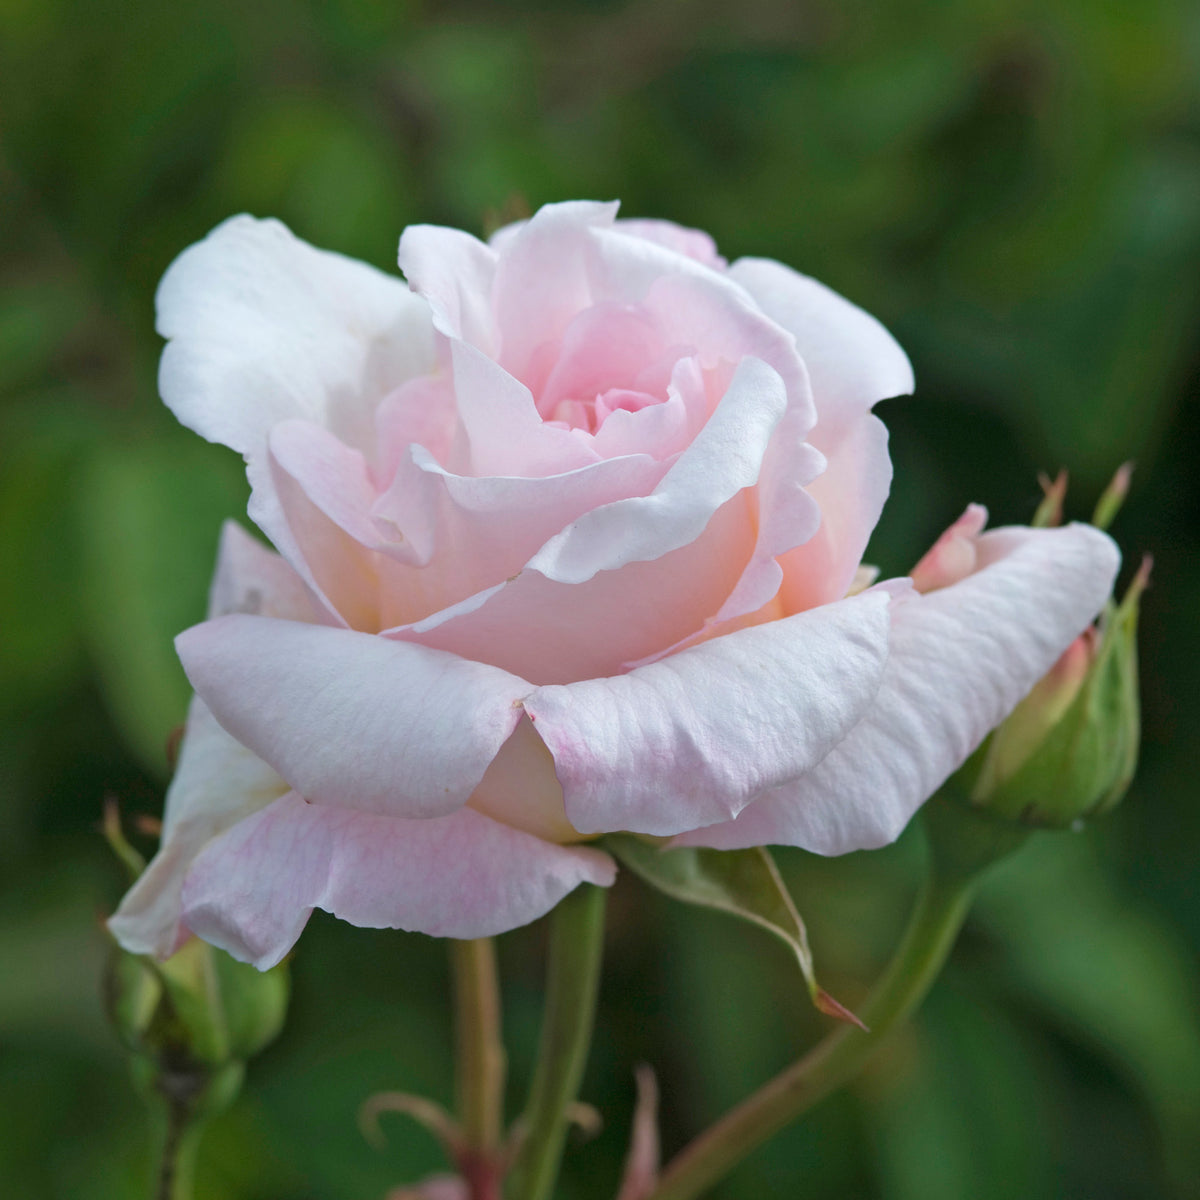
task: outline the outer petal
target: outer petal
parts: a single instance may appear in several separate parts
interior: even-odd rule
[[[361,263],[306,245],[276,221],[259,221],[243,216],[227,221],[179,257],[165,275],[157,295],[159,332],[169,340],[160,365],[159,384],[163,399],[182,422],[212,441],[221,442],[246,455],[252,489],[250,515],[320,595],[285,515],[266,458],[267,432],[282,419],[303,418],[325,426],[348,444],[365,448],[374,440],[374,408],[386,393],[434,366],[434,334],[428,306],[401,283]]]
[[[825,473],[807,489],[822,507],[823,525],[819,535],[784,558],[785,602],[790,611],[832,601],[845,594],[888,494],[891,478],[886,429],[868,413],[875,402],[913,391],[913,370],[903,350],[879,321],[820,283],[771,260],[748,258],[733,263],[728,275],[747,290],[765,313],[795,336],[797,348],[808,369],[817,409],[817,423],[808,438],[829,460]]]
[[[798,349],[807,366],[817,402],[819,423],[831,424],[838,418],[863,414],[882,399],[911,393],[914,381],[911,366],[902,348],[876,318],[819,282],[771,259],[741,258],[729,268],[729,276],[748,291],[765,313],[795,336]]]
[[[235,956],[264,970],[278,962],[296,941],[313,908],[319,907],[361,927],[400,928],[444,937],[471,938],[494,935],[538,918],[583,881],[607,887],[616,874],[610,857],[595,849],[556,846],[494,821],[470,808],[433,820],[407,820],[309,803],[292,792],[210,843],[193,864],[184,889],[184,917],[189,929]]]
[[[883,682],[865,717],[821,763],[801,778],[754,801],[737,820],[680,838],[679,843],[730,849],[769,843],[791,844],[829,855],[882,845],[896,838],[918,807],[1032,688],[1100,609],[1110,593],[1120,557],[1110,538],[1089,526],[1073,525],[1053,530],[1003,529],[983,535],[978,542],[984,568],[958,583],[922,597],[913,592],[893,605],[891,647]]]
[[[157,292],[158,332],[170,341],[162,356],[160,386],[164,400],[182,422],[211,441],[219,441],[247,455],[258,450],[272,425],[289,418],[304,418],[325,425],[349,444],[368,445],[372,436],[374,403],[403,381],[428,371],[434,362],[433,332],[428,307],[399,281],[357,261],[307,245],[277,221],[238,216],[224,222],[203,240],[183,252],[167,271]]]
[[[202,701],[193,697],[177,770],[167,794],[162,847],[124,898],[108,924],[111,932],[128,951],[165,958],[175,951],[187,932],[180,925],[182,884],[193,859],[209,840],[288,792],[288,785],[265,763],[228,735],[218,724]]]
[[[304,621],[315,621],[320,614],[320,608],[313,594],[288,563],[233,521],[226,521],[222,528],[215,573],[209,592],[208,615],[209,619],[233,613],[243,613]]]
[[[623,830],[668,836],[730,818],[758,794],[811,770],[858,721],[878,690],[887,654],[888,595],[876,590],[826,608],[732,633],[615,677],[539,688],[523,704],[553,755],[570,822],[583,833]]]
[[[109,925],[115,937],[130,951],[167,957],[187,932],[180,927],[180,894],[185,873],[194,857],[208,840],[286,792],[289,786],[266,764],[228,735],[199,698],[192,698],[178,766],[167,793],[162,844],[153,861],[125,897]],[[223,529],[209,605],[210,616],[234,612],[256,612],[279,617],[304,616],[312,611],[312,596],[286,563],[231,521]]]
[[[176,639],[177,650],[193,685],[227,731],[274,767],[301,795],[316,802],[408,817],[428,817],[449,813],[465,802],[521,716],[519,700],[531,690],[529,683],[500,670],[438,651],[352,631],[233,614],[192,628]]]

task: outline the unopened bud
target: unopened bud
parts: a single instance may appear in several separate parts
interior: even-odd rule
[[[1054,667],[991,736],[975,759],[975,775],[968,792],[970,802],[991,814],[1034,825],[1064,827],[1112,808],[1126,793],[1136,768],[1140,738],[1136,643],[1139,601],[1149,579],[1150,559],[1141,566],[1119,606],[1111,600],[1098,625],[1086,631],[1070,645]]]
[[[163,963],[128,952],[113,942],[104,981],[105,1005],[114,1028],[133,1056],[135,1075],[149,1090],[176,1103],[189,1096],[187,1110],[196,1116],[217,1111],[235,1097],[245,1061],[279,1035],[286,1012],[288,996],[287,968],[284,964],[262,973],[193,936]],[[106,809],[104,835],[122,862],[136,875],[138,859],[128,851],[114,807]]]
[[[928,593],[955,584],[975,571],[977,563],[976,539],[986,525],[988,517],[987,509],[977,504],[970,504],[963,513],[938,539],[931,549],[924,555],[911,572],[912,585],[919,593]]]

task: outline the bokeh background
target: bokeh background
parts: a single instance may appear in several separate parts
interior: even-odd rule
[[[726,1199],[1129,1200],[1200,1196],[1200,806],[1198,802],[1200,505],[1200,9],[1188,0],[960,0],[953,4],[819,0],[577,0],[573,3],[224,0],[0,0],[0,1193],[15,1198],[122,1200],[149,1195],[144,1115],[97,996],[106,943],[99,925],[124,883],[95,829],[106,794],[132,815],[160,811],[167,734],[182,719],[187,693],[170,638],[201,617],[220,519],[245,511],[240,462],[180,429],[155,398],[154,286],[172,257],[233,211],[280,216],[302,237],[392,269],[402,226],[431,220],[476,229],[525,205],[569,197],[622,198],[626,213],[666,217],[711,230],[726,255],[772,255],[824,280],[884,319],[915,360],[918,396],[885,404],[898,477],[870,558],[901,573],[969,499],[988,504],[998,522],[1027,519],[1038,499],[1037,470],[1071,469],[1070,512],[1084,517],[1116,464],[1136,459],[1133,493],[1114,530],[1131,563],[1150,550],[1157,564],[1143,619],[1145,737],[1143,769],[1122,810],[1080,835],[1043,835],[992,878],[950,966],[918,1020],[859,1083],[772,1142],[715,1194]],[[399,1088],[450,1099],[445,947],[422,936],[359,931],[317,914],[293,961],[294,1001],[287,1032],[251,1066],[242,1100],[210,1129],[198,1191],[205,1200],[367,1200],[440,1165],[433,1140],[395,1118],[383,1153],[361,1140],[354,1112],[370,1092]],[[607,1118],[603,1134],[570,1150],[562,1198],[610,1200],[626,1141],[635,1062],[653,1062],[665,1089],[664,1138],[673,1149],[821,1032],[783,948],[724,917],[680,910],[623,878],[612,897],[606,982],[585,1095]],[[782,854],[830,989],[853,1005],[893,942],[919,870],[919,836],[836,862]],[[535,927],[502,939],[514,1112],[523,1092],[538,1023],[543,932]]]

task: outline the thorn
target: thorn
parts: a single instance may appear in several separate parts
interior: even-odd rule
[[[817,988],[813,996],[813,1002],[818,1011],[842,1021],[856,1026],[865,1033],[869,1033],[870,1029],[850,1010],[843,1005],[822,988]]]

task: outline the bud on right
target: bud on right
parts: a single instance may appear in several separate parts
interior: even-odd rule
[[[1136,643],[1139,603],[1149,579],[1151,560],[1146,557],[1119,604],[1110,599],[1101,618],[1070,645],[1052,669],[989,738],[964,773],[975,775],[966,792],[972,805],[998,816],[1036,826],[1066,827],[1111,809],[1124,797],[1134,774],[1141,742]],[[1092,523],[1105,527],[1117,511],[1128,487],[1129,467],[1121,468],[1099,503]],[[1034,524],[1056,524],[1066,477],[1047,487],[1047,500]]]

